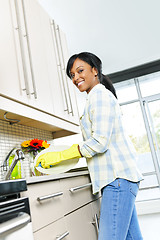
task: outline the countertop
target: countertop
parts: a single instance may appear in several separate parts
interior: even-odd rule
[[[54,175],[49,175],[37,176],[33,176],[26,179],[27,184],[32,184],[48,181],[50,181],[66,178],[80,176],[84,175],[88,175],[89,173],[87,168],[82,168],[84,169],[79,168],[81,169],[72,170],[68,172],[60,174]]]

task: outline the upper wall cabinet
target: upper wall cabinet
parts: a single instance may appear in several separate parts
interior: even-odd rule
[[[0,41],[0,48],[1,54],[0,61],[1,65],[0,76],[0,81],[1,85],[0,92],[1,95],[8,98],[53,115],[65,120],[78,124],[78,115],[75,95],[74,94],[74,90],[70,80],[66,78],[65,69],[66,63],[68,56],[67,47],[64,33],[59,28],[39,4],[36,0],[0,0],[0,32],[1,36]]]
[[[48,70],[46,58],[46,54],[44,46],[44,40],[46,36],[44,34],[43,27],[42,29],[43,20],[42,16],[43,10],[36,0],[17,0],[17,7],[18,13],[21,32],[19,33],[25,38],[26,44],[26,50],[24,45],[23,51],[27,51],[26,52],[25,56],[27,56],[29,60],[30,72],[28,79],[29,85],[30,86],[29,93],[30,93],[29,104],[39,109],[52,113],[54,111],[52,102],[51,101],[51,94],[52,94],[48,77]]]
[[[16,9],[13,1],[6,0],[6,1],[1,0],[0,3],[0,53],[1,51],[0,58],[0,66],[1,64],[0,73],[0,93],[4,95],[17,100],[22,101],[26,103],[28,99],[29,93],[27,81],[27,76],[25,76],[26,72],[22,60],[24,57],[21,52],[22,44],[19,32],[19,27],[17,19]],[[27,89],[25,88],[27,83]]]

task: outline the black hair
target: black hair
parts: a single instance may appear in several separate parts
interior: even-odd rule
[[[97,69],[98,73],[98,78],[101,84],[102,83],[106,88],[107,89],[112,92],[115,97],[117,98],[116,92],[114,87],[110,79],[106,76],[102,74],[102,63],[100,59],[95,55],[91,53],[87,52],[82,52],[78,54],[75,54],[69,58],[69,59],[67,64],[66,73],[69,78],[71,78],[70,71],[76,59],[79,59],[87,63],[93,68],[93,67]]]

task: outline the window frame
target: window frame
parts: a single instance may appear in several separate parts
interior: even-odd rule
[[[139,102],[145,126],[150,147],[152,155],[152,158],[155,169],[155,171],[148,172],[142,175],[145,177],[146,176],[154,175],[157,177],[158,185],[146,187],[144,188],[140,188],[140,191],[149,189],[160,188],[160,163],[156,155],[154,146],[154,142],[152,137],[152,133],[150,132],[150,128],[148,120],[147,113],[145,108],[144,103],[147,103],[155,101],[160,100],[160,93],[148,96],[143,97],[141,91],[139,81],[139,77],[147,75],[152,73],[159,72],[160,72],[160,60],[157,60],[157,61],[149,63],[136,67],[119,72],[107,75],[111,80],[114,86],[115,83],[115,89],[116,87],[116,83],[128,81],[132,79],[134,80],[134,84],[135,84],[138,96],[138,99],[128,100],[130,101],[121,102],[120,105],[121,106],[137,102]],[[136,201],[136,202],[141,209],[141,203],[145,203],[145,211],[139,211],[142,213],[151,213],[152,208],[153,212],[157,212],[154,203],[158,201],[159,205],[160,203],[160,197],[157,197],[157,198],[141,200]],[[149,205],[146,204],[146,200],[148,203]],[[160,207],[158,211],[159,213],[160,211]]]

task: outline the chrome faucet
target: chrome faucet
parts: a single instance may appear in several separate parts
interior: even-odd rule
[[[21,149],[16,149],[15,152],[15,156],[10,166],[8,171],[7,172],[5,176],[5,180],[9,180],[12,172],[14,168],[19,160],[23,160],[24,158],[24,154]],[[9,156],[8,157],[9,159]]]

